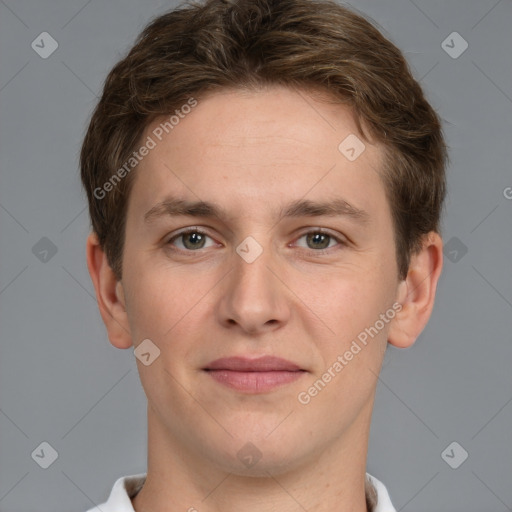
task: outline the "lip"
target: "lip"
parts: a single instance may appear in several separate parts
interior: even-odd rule
[[[297,371],[302,369],[297,365],[287,360],[273,356],[264,356],[252,359],[243,357],[227,357],[218,359],[208,364],[205,368],[207,370],[226,370],[244,372],[257,372],[280,371]]]
[[[263,393],[292,382],[300,378],[306,371],[302,369],[296,364],[281,358],[270,356],[265,356],[253,359],[241,357],[230,357],[218,359],[208,364],[203,370],[217,382],[236,390],[248,393]]]

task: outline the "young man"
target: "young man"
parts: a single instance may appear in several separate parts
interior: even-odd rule
[[[143,512],[312,511],[394,512],[385,484],[365,471],[371,417],[378,376],[387,344],[410,348],[429,320],[443,263],[439,221],[445,190],[446,149],[438,119],[398,49],[361,17],[332,2],[303,0],[210,0],[203,4],[189,5],[157,18],[144,30],[133,49],[110,73],[82,146],[81,165],[93,228],[87,242],[87,262],[110,341],[116,348],[133,349],[148,402],[148,472],[118,479],[107,502],[93,510]]]

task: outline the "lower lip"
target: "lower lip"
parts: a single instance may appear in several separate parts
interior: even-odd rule
[[[241,391],[252,393],[262,393],[297,380],[306,372],[302,371],[255,371],[249,372],[243,371],[221,370],[208,370],[207,373],[218,382],[234,389]]]

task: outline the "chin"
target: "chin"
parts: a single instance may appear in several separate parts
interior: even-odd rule
[[[274,433],[268,436],[268,430],[265,434],[255,435],[248,435],[247,432],[241,435],[237,435],[232,438],[215,453],[210,452],[211,459],[224,471],[240,476],[259,477],[267,478],[271,475],[277,475],[289,472],[300,467],[308,455],[298,450],[296,446],[304,446],[304,440],[296,439],[283,430],[280,434]],[[210,451],[213,445],[209,445]]]

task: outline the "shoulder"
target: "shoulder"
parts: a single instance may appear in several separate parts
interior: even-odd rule
[[[366,472],[366,477],[365,488],[368,507],[371,512],[396,512],[396,510],[392,504],[387,489],[383,483],[375,477]]]
[[[133,475],[129,475],[118,478],[115,482],[107,501],[88,510],[87,512],[134,512],[131,500],[139,491],[142,487],[146,478],[146,472]]]

